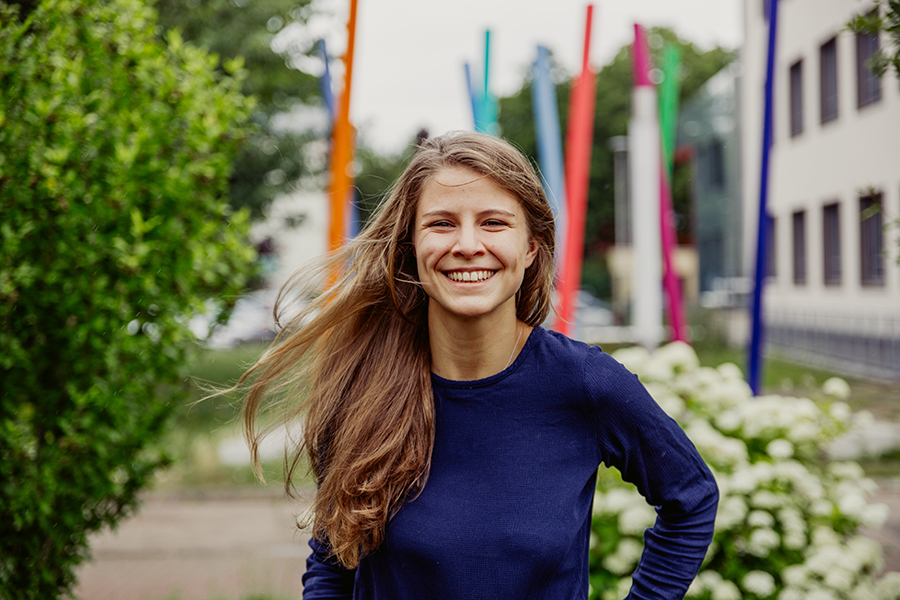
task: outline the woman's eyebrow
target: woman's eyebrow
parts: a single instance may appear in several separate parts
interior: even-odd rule
[[[480,211],[477,215],[484,217],[484,216],[499,215],[505,216],[510,218],[514,218],[517,216],[513,213],[502,209],[485,209],[487,210]]]
[[[422,214],[422,218],[428,218],[437,216],[441,216],[445,217],[448,216],[452,216],[454,213],[448,210],[439,209],[437,210],[430,211]]]

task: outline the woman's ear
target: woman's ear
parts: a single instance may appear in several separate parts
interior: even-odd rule
[[[533,263],[537,255],[539,249],[539,245],[535,238],[531,237],[528,242],[528,249],[526,253],[525,269],[529,268]]]

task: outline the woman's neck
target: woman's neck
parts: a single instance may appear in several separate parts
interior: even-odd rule
[[[519,321],[514,314],[498,318],[449,321],[429,318],[429,335],[433,372],[444,379],[460,381],[471,381],[488,377],[502,371],[512,363],[523,347],[533,327]]]

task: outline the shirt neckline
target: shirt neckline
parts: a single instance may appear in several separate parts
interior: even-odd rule
[[[433,384],[453,388],[465,388],[482,387],[491,385],[505,378],[515,372],[526,359],[532,348],[537,343],[537,339],[545,331],[539,326],[535,326],[529,334],[524,345],[515,360],[507,367],[503,370],[495,374],[482,379],[472,380],[453,380],[444,378],[432,372],[431,375]]]

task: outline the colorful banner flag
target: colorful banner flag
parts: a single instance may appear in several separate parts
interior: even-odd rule
[[[329,234],[329,249],[333,251],[340,247],[345,240],[347,219],[348,198],[352,192],[353,178],[351,171],[353,158],[353,133],[349,118],[355,37],[357,6],[357,0],[350,0],[350,15],[348,21],[348,45],[344,60],[345,64],[344,85],[337,114],[334,123],[332,135],[330,199],[331,211]]]
[[[689,342],[689,333],[684,309],[682,288],[674,265],[677,242],[672,201],[672,186],[674,146],[677,121],[680,68],[680,49],[671,45],[666,48],[662,72],[663,80],[659,90],[661,148],[660,205],[660,223],[664,265],[663,278],[664,288],[666,292],[667,308],[673,339],[677,341]]]
[[[588,5],[587,10],[582,72],[574,83],[571,95],[566,146],[566,182],[568,223],[564,245],[565,262],[561,267],[558,288],[558,319],[554,328],[562,334],[569,334],[576,318],[577,298],[580,287],[584,245],[585,225],[593,136],[596,89],[595,74],[589,63],[593,5]]]
[[[564,243],[567,227],[565,176],[556,89],[550,74],[550,53],[544,46],[538,46],[538,56],[533,66],[532,89],[532,99],[539,160],[545,190],[551,205],[556,223],[557,273],[564,262]]]
[[[764,120],[758,216],[757,246],[754,285],[751,312],[751,338],[748,350],[748,382],[754,395],[759,395],[761,390],[762,370],[762,351],[764,330],[762,316],[763,291],[768,261],[767,253],[768,247],[768,217],[767,206],[769,171],[770,150],[772,139],[772,126],[774,70],[778,8],[778,0],[770,0],[768,18],[769,25],[768,50],[765,90]]]

